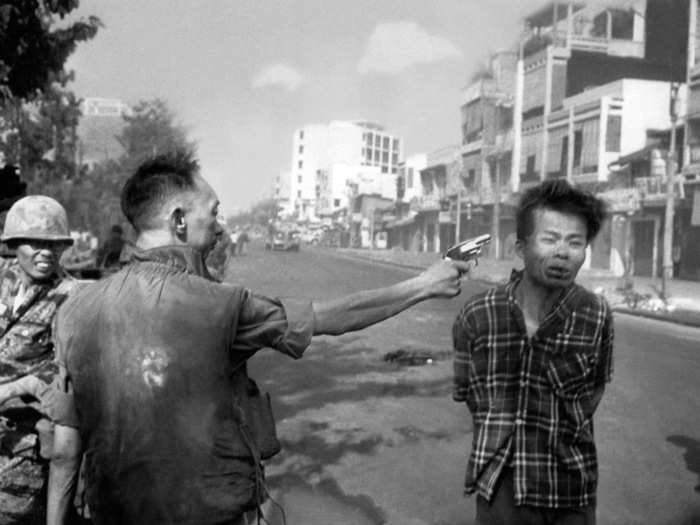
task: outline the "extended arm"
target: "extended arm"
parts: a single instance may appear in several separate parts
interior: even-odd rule
[[[358,292],[341,298],[313,303],[314,319],[313,335],[338,335],[348,332],[362,329],[393,316],[423,300],[439,297],[454,297],[460,293],[460,276],[470,269],[469,263],[457,261],[440,261],[418,276],[385,288]]]
[[[47,525],[63,525],[69,512],[76,489],[81,458],[81,441],[77,429],[56,423],[54,431],[54,441],[53,452],[50,464],[47,505]]]

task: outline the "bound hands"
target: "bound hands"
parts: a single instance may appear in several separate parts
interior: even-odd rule
[[[424,283],[424,288],[430,297],[441,298],[451,298],[459,295],[461,288],[461,280],[464,275],[468,274],[474,263],[471,261],[463,261],[446,259],[442,259],[431,266],[418,276]]]

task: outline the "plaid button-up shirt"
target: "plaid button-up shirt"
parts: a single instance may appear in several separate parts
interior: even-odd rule
[[[473,443],[466,476],[465,493],[477,492],[488,500],[493,496],[497,481],[504,467],[509,466],[514,469],[515,504],[554,508],[578,507],[594,503],[597,483],[597,460],[593,434],[593,415],[605,385],[611,379],[613,330],[611,310],[604,299],[575,284],[564,290],[560,299],[531,338],[527,334],[523,313],[514,296],[515,289],[523,274],[515,271],[510,282],[473,297],[463,308],[453,327],[455,353],[454,364],[454,400],[466,403],[473,417]]]

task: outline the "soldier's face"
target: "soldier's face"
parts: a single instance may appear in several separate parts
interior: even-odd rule
[[[192,198],[186,211],[187,231],[187,244],[201,251],[204,257],[211,251],[224,231],[218,221],[219,209],[219,202],[216,194],[208,183],[202,177],[196,177],[196,189],[192,194]]]
[[[18,264],[23,271],[31,280],[40,282],[49,279],[55,274],[58,269],[60,257],[68,246],[68,243],[36,240],[22,240],[16,247],[16,253]]]

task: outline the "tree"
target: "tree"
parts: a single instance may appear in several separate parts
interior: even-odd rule
[[[91,170],[82,169],[77,176],[65,177],[59,186],[50,190],[54,196],[66,205],[69,215],[70,224],[74,228],[91,231],[100,236],[106,235],[112,225],[125,222],[120,206],[120,198],[121,190],[126,180],[142,162],[159,154],[179,150],[195,154],[196,144],[188,138],[186,129],[176,121],[175,114],[165,101],[157,98],[138,102],[130,114],[124,116],[125,127],[117,138],[124,148],[124,154],[118,159],[105,161],[98,164]]]
[[[195,143],[188,139],[186,129],[176,121],[175,114],[164,100],[157,98],[150,100],[144,100],[137,103],[130,115],[124,116],[126,126],[118,139],[125,152],[123,161],[135,166],[147,159],[176,149],[194,153],[196,148]]]
[[[79,0],[0,0],[0,90],[5,96],[5,100],[11,99],[28,101],[33,99],[53,82],[57,81],[64,85],[72,76],[64,71],[64,66],[68,57],[75,49],[78,42],[93,38],[101,24],[97,17],[92,16],[59,26],[59,22],[79,6]]]
[[[80,5],[78,0],[0,0],[0,151],[4,161],[19,168],[20,175],[32,192],[39,188],[44,193],[51,193],[52,188],[57,191],[67,176],[74,171],[76,128],[79,116],[78,102],[73,94],[64,87],[73,77],[72,72],[65,72],[64,64],[79,42],[92,39],[101,23],[95,16],[67,23],[64,18]]]

